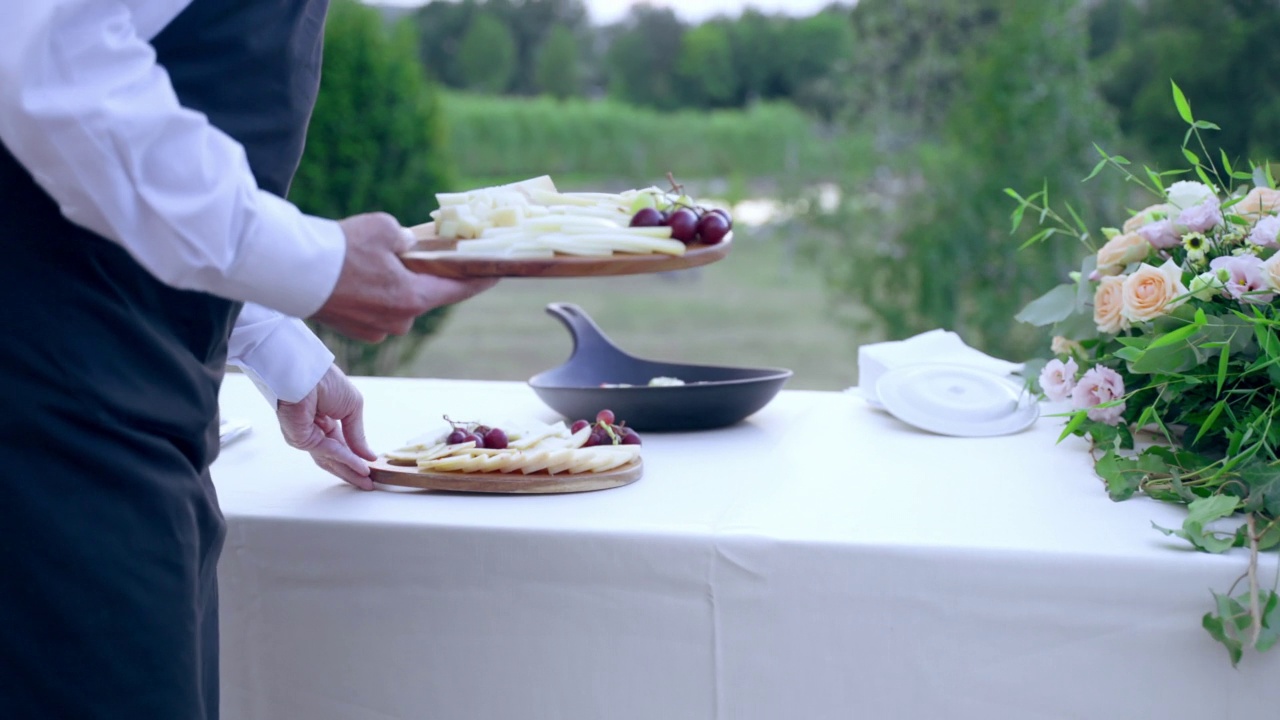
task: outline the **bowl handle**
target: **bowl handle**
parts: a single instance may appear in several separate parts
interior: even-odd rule
[[[577,305],[570,303],[553,302],[546,306],[546,312],[561,321],[567,328],[572,336],[574,347],[570,360],[579,356],[599,360],[606,360],[612,357],[630,358],[630,356],[613,344],[587,313]]]

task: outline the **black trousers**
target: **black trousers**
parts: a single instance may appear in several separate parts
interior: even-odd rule
[[[218,716],[218,644],[216,567],[225,527],[206,468],[193,467],[189,455],[162,434],[116,425],[114,419],[85,406],[75,407],[64,397],[42,402],[38,393],[28,393],[36,406],[0,410],[0,609],[0,719],[212,720]]]

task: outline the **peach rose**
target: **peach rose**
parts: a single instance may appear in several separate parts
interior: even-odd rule
[[[1127,220],[1122,227],[1124,233],[1130,233],[1135,232],[1144,225],[1157,220],[1166,218],[1176,211],[1175,207],[1169,204],[1158,204],[1147,207]]]
[[[1239,216],[1250,222],[1255,222],[1267,215],[1272,214],[1280,210],[1280,191],[1262,187],[1255,187],[1239,202],[1229,208],[1228,212]]]
[[[1100,332],[1111,334],[1117,333],[1129,327],[1129,323],[1123,314],[1123,287],[1126,276],[1109,276],[1101,278],[1094,300],[1094,319]]]
[[[1182,271],[1174,261],[1170,260],[1158,268],[1144,263],[1133,273],[1124,280],[1122,287],[1122,315],[1131,322],[1146,322],[1168,313],[1185,302],[1188,290],[1182,282]]]
[[[1153,247],[1144,236],[1136,232],[1128,232],[1114,237],[1103,246],[1097,253],[1097,268],[1100,275],[1115,275],[1120,273],[1125,267],[1131,263],[1146,259]]]

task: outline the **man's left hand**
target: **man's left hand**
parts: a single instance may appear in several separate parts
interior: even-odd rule
[[[367,461],[376,459],[377,455],[368,446],[363,429],[363,397],[337,365],[333,365],[309,394],[298,403],[278,402],[277,415],[286,442],[292,446],[310,453],[317,465],[334,475],[363,490],[372,490],[373,486]]]

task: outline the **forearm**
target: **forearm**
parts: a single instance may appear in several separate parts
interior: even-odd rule
[[[241,368],[273,407],[278,401],[298,402],[313,390],[332,364],[334,356],[328,349],[302,321],[249,302],[242,309],[230,338],[228,350],[228,364]]]

